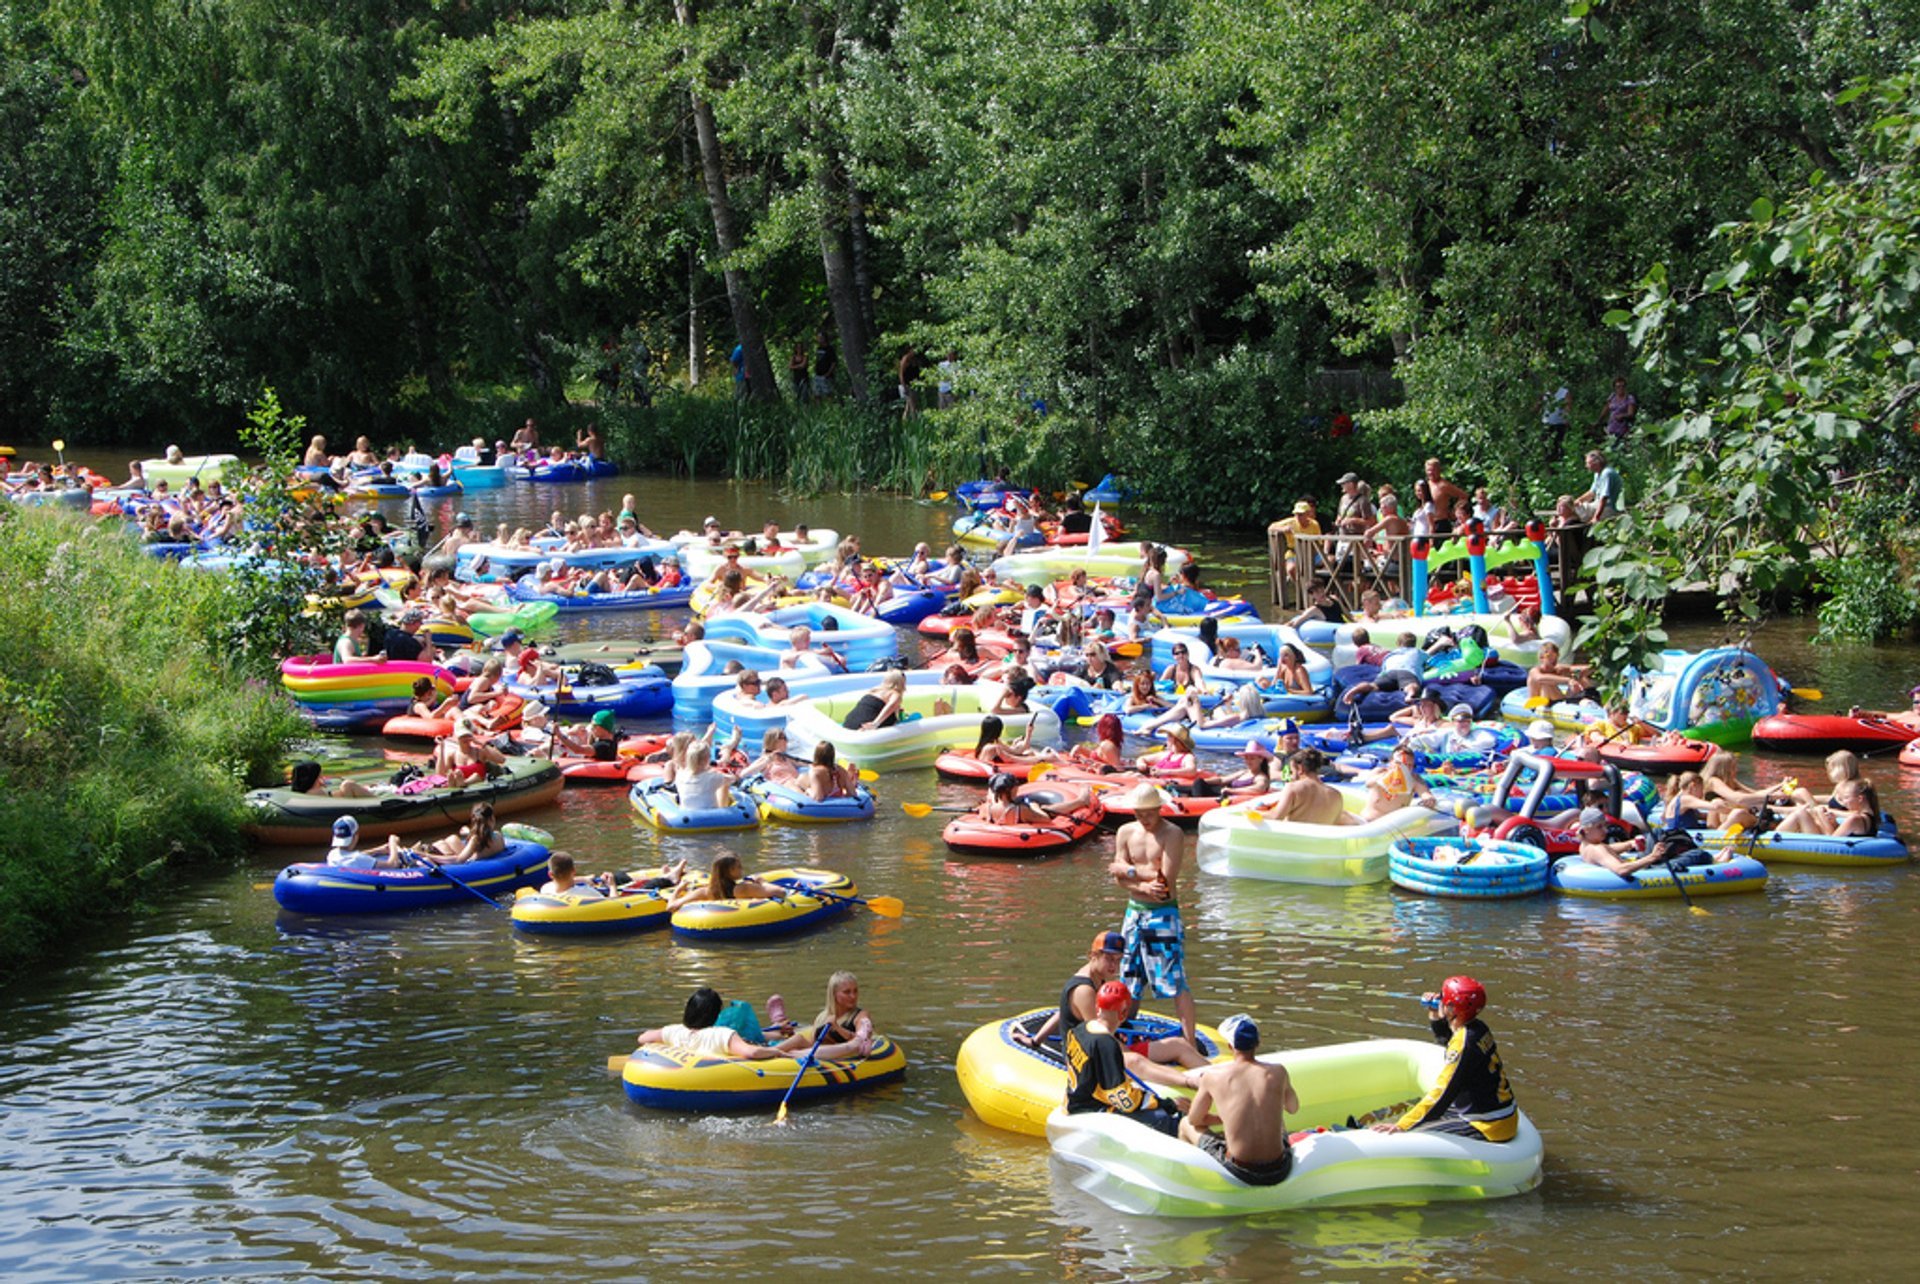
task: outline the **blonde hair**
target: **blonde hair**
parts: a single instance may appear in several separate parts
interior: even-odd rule
[[[842,969],[834,971],[827,980],[825,1005],[813,1024],[818,1027],[832,1023],[838,1015],[836,1009],[835,992],[843,985],[849,983],[857,984],[857,977],[850,971]]]
[[[1831,781],[1836,784],[1861,778],[1861,766],[1859,757],[1851,751],[1842,749],[1834,752],[1825,759],[1825,768]],[[1836,780],[1835,771],[1840,773]]]
[[[1236,693],[1236,702],[1239,712],[1248,719],[1255,719],[1263,716],[1265,711],[1264,699],[1256,686],[1250,683],[1241,686]]]
[[[1735,775],[1736,761],[1732,754],[1723,751],[1714,753],[1700,769],[1698,774],[1703,781],[1719,780],[1729,784],[1737,783]]]
[[[906,688],[906,673],[896,668],[888,671],[882,680],[881,685],[882,690],[904,692]]]

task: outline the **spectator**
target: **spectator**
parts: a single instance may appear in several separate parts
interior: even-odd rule
[[[1354,424],[1351,416],[1347,414],[1338,402],[1331,407],[1331,419],[1329,433],[1330,438],[1340,438],[1352,436],[1354,431]]]
[[[1540,401],[1541,420],[1543,435],[1547,442],[1549,458],[1557,458],[1562,449],[1569,411],[1569,389],[1562,384],[1554,391],[1542,394]]]
[[[1606,414],[1603,422],[1607,436],[1614,442],[1623,441],[1631,431],[1637,415],[1637,400],[1627,389],[1625,377],[1616,377],[1613,382],[1613,390],[1606,403]]]
[[[1587,452],[1584,465],[1595,476],[1590,489],[1575,501],[1575,508],[1585,516],[1589,523],[1596,524],[1618,513],[1622,503],[1622,483],[1619,474],[1608,463],[1604,453],[1597,449]]]

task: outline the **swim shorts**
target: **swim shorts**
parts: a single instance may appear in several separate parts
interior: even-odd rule
[[[1229,1158],[1224,1137],[1208,1131],[1200,1135],[1198,1147],[1216,1161],[1234,1178],[1250,1186],[1270,1186],[1279,1184],[1290,1174],[1293,1158],[1291,1149],[1287,1150],[1276,1160],[1260,1165],[1241,1165]]]
[[[1157,997],[1172,998],[1189,989],[1185,975],[1180,913],[1177,904],[1147,907],[1130,900],[1123,925],[1125,944],[1121,977],[1138,998],[1148,988]]]

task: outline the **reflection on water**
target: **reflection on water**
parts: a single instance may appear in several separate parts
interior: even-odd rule
[[[1106,874],[1110,837],[1041,863],[953,858],[938,840],[942,819],[904,817],[902,800],[965,806],[979,794],[919,772],[883,778],[874,823],[696,838],[636,826],[623,790],[583,791],[537,817],[590,871],[738,851],[751,867],[823,865],[908,905],[899,922],[860,911],[805,937],[729,948],[691,946],[662,931],[602,942],[521,938],[479,903],[390,920],[283,920],[263,890],[284,852],[186,888],[0,999],[0,1272],[9,1280],[128,1278],[665,1278],[703,1270],[761,1279],[829,1266],[856,1277],[1106,1279],[1763,1275],[1904,1275],[1918,1240],[1904,1206],[1913,1166],[1911,996],[1920,986],[1912,871],[1778,868],[1763,894],[1708,900],[1704,918],[1675,903],[1437,901],[1376,887],[1291,888],[1193,875],[1181,892],[1201,1018],[1251,1011],[1273,1049],[1426,1033],[1414,996],[1456,971],[1480,976],[1516,1092],[1547,1138],[1547,1178],[1539,1193],[1495,1204],[1325,1211],[1220,1223],[1119,1217],[1076,1190],[1039,1141],[985,1129],[967,1113],[951,1067],[959,1043],[976,1025],[1053,999],[1095,931],[1119,925],[1124,902]],[[766,1110],[689,1119],[633,1108],[604,1064],[702,984],[811,1017],[837,967],[860,974],[863,1001],[909,1054],[907,1080],[857,1098],[797,1109],[781,1129]],[[568,490],[571,505],[607,506],[631,488],[655,529],[696,523],[707,511],[863,530],[868,549],[902,549],[945,528],[943,510],[875,500],[790,504],[754,486],[638,481]],[[1798,684],[1824,687],[1830,707],[1890,704],[1920,672],[1913,648],[1811,648],[1803,626],[1769,626],[1760,649]],[[531,516],[548,498],[513,489],[464,501],[485,522]],[[651,627],[605,618],[581,627],[616,637]],[[1911,792],[1892,787],[1888,801],[1912,829]],[[1811,776],[1810,761],[1778,759],[1762,770]]]

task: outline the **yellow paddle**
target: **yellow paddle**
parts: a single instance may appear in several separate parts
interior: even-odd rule
[[[621,1073],[629,1059],[629,1054],[615,1054],[607,1057],[606,1065],[609,1073]]]
[[[1535,695],[1523,702],[1523,707],[1536,710],[1547,707],[1550,702],[1546,696]]]
[[[1811,701],[1819,701],[1824,700],[1824,693],[1821,689],[1815,688],[1790,687],[1789,690],[1793,696]]]
[[[857,778],[864,783],[876,783],[879,779],[878,773],[870,769],[860,768],[857,773]]]
[[[915,818],[924,818],[934,813],[961,814],[971,812],[976,809],[970,807],[940,807],[925,803],[911,802],[903,802],[901,806],[904,813]]]
[[[936,502],[940,502],[949,498],[949,492],[942,490],[938,491],[929,492],[926,498],[931,501]]]
[[[1038,781],[1057,769],[1057,765],[1050,762],[1042,762],[1034,766],[1028,773],[1029,782]]]

